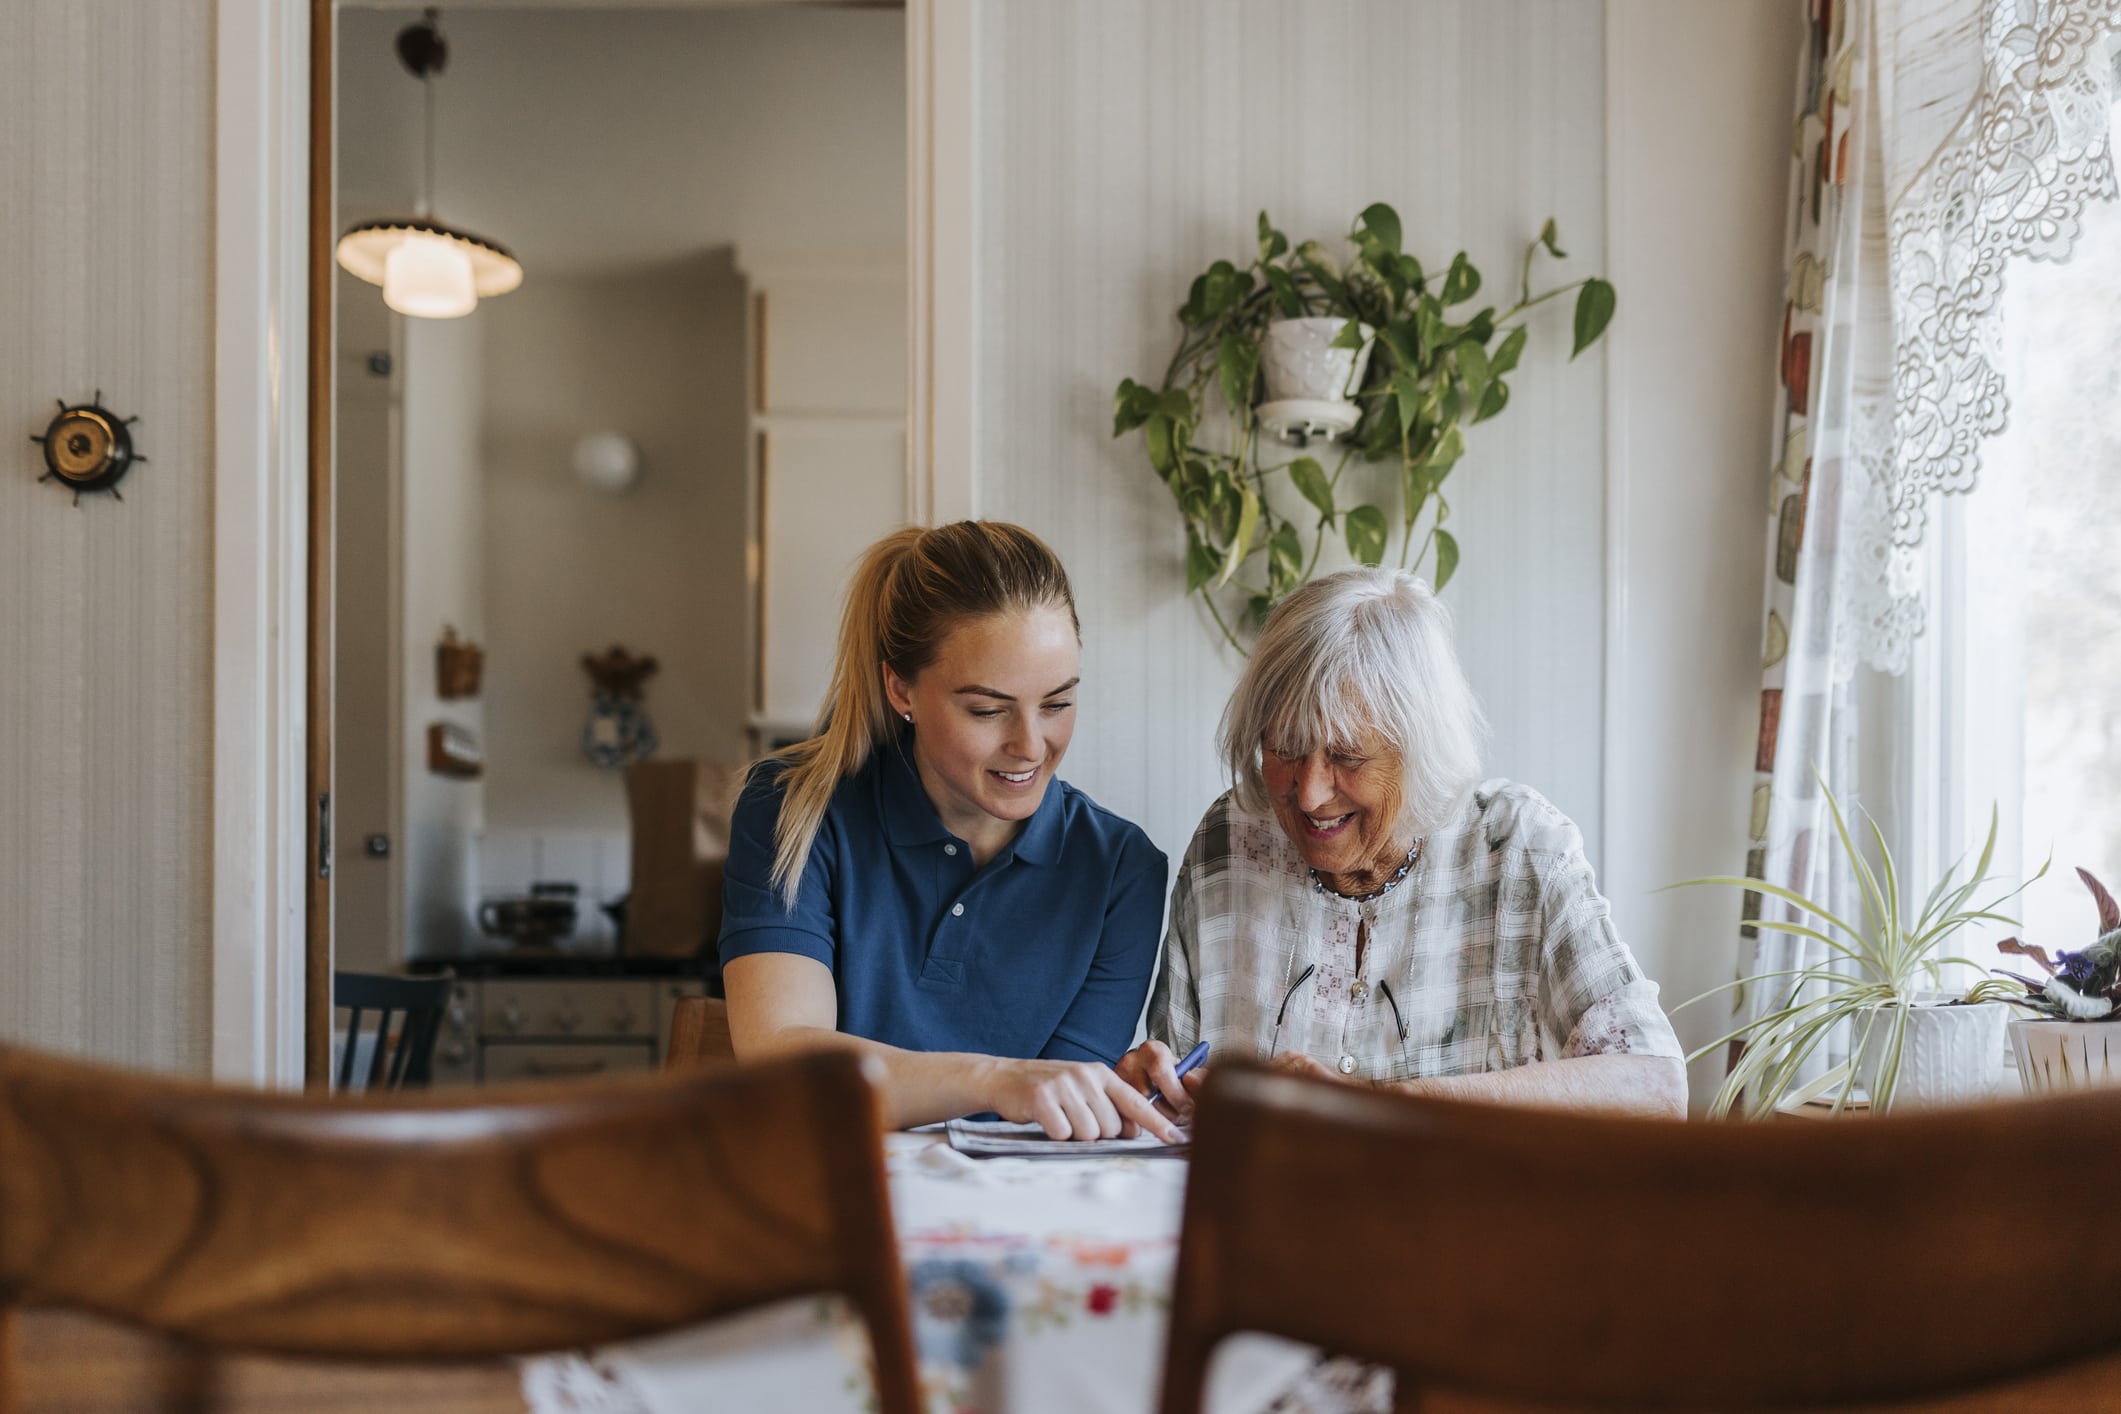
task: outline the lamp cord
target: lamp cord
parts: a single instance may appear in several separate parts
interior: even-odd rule
[[[435,183],[435,127],[434,112],[435,100],[432,73],[422,75],[425,103],[425,158],[424,181],[416,214],[423,218],[432,218],[432,199]]]

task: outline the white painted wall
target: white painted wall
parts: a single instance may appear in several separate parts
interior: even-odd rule
[[[32,0],[10,6],[0,37],[0,443],[0,1038],[132,1064],[204,1073],[211,1052],[213,793],[214,235],[215,7],[201,0],[126,7]],[[54,398],[86,399],[100,387],[114,411],[138,415],[137,446],[150,460],[122,484],[123,502],[87,496],[78,508],[42,475],[41,450],[27,440],[55,410]]]
[[[667,755],[736,762],[745,753],[749,680],[745,669],[746,418],[744,288],[726,250],[627,275],[544,278],[485,306],[485,472],[480,511],[485,529],[487,828],[492,831],[592,831],[623,836],[629,825],[622,774],[590,764],[578,745],[591,703],[591,684],[578,659],[617,643],[659,661],[644,701]],[[620,495],[596,491],[576,478],[571,459],[577,439],[592,431],[618,431],[633,439],[642,459],[639,482]]]
[[[386,308],[376,288],[340,270],[336,278],[336,400],[333,420],[335,503],[333,757],[333,941],[335,966],[342,971],[392,971],[405,955],[403,756],[409,725],[402,710],[405,661],[401,632],[404,579],[401,551],[404,434],[403,395],[407,372],[400,318]],[[378,833],[392,839],[386,856],[369,856],[365,841]],[[370,361],[378,356],[389,361],[381,374]]]
[[[1619,316],[1600,349],[1568,365],[1566,310],[1534,335],[1507,414],[1473,431],[1456,490],[1465,562],[1449,591],[1468,671],[1494,722],[1490,768],[1542,789],[1581,824],[1622,927],[1671,1004],[1728,978],[1735,953],[1735,895],[1654,892],[1679,877],[1742,870],[1758,675],[1760,518],[1780,295],[1785,157],[1803,7],[1794,0],[1423,0],[1084,1],[1065,6],[983,5],[978,11],[976,490],[982,514],[1022,521],[1054,543],[1077,586],[1086,636],[1082,718],[1066,773],[1106,804],[1141,822],[1174,859],[1221,782],[1210,743],[1236,664],[1183,592],[1177,519],[1132,439],[1109,439],[1110,392],[1121,376],[1153,376],[1169,356],[1186,280],[1218,255],[1242,256],[1262,205],[1292,234],[1335,235],[1368,200],[1391,200],[1405,219],[1409,247],[1432,262],[1463,246],[1496,284],[1546,214],[1558,217],[1574,271],[1606,273],[1619,287]],[[1681,1037],[1699,1045],[1721,1012],[1681,1015]]]
[[[436,81],[438,214],[505,243],[522,259],[527,277],[663,264],[721,246],[786,254],[903,249],[906,216],[904,15],[896,11],[782,5],[750,9],[443,12],[452,49],[448,71]],[[346,9],[341,18],[341,213],[349,222],[409,205],[420,158],[420,89],[391,54],[391,37],[415,15]]]
[[[1122,376],[1153,380],[1169,359],[1188,280],[1220,255],[1244,259],[1262,206],[1290,236],[1337,240],[1367,203],[1386,199],[1402,213],[1408,246],[1433,267],[1465,248],[1498,294],[1513,286],[1524,243],[1555,215],[1578,274],[1604,269],[1602,8],[1596,4],[1498,3],[1087,0],[1066,6],[990,5],[979,9],[977,475],[981,514],[1024,523],[1050,541],[1070,568],[1085,630],[1085,689],[1067,775],[1103,803],[1142,823],[1174,861],[1221,785],[1211,738],[1238,661],[1184,590],[1179,520],[1135,437],[1111,439],[1111,392]],[[1493,721],[1492,770],[1536,785],[1579,821],[1597,858],[1600,826],[1604,394],[1601,352],[1568,363],[1568,310],[1535,324],[1506,415],[1474,430],[1451,487],[1465,562],[1445,596],[1457,616],[1463,659]]]
[[[476,643],[487,637],[484,573],[481,370],[484,309],[454,320],[402,319],[404,353],[403,440],[399,527],[403,616],[400,639],[403,725],[401,841],[406,950],[451,954],[468,949],[475,934],[472,919],[477,887],[476,838],[483,825],[484,781],[434,775],[427,766],[426,730],[436,720],[457,723],[483,738],[483,699],[443,701],[438,696],[434,649],[448,625]]]
[[[1663,983],[1668,1006],[1732,978],[1739,899],[1730,889],[1655,892],[1680,878],[1743,873],[1760,683],[1763,518],[1766,513],[1778,334],[1784,287],[1785,180],[1805,5],[1772,0],[1706,5],[1690,0],[1608,0],[1609,251],[1623,311],[1608,338],[1614,409],[1606,468],[1610,522],[1606,833],[1604,885],[1644,965]],[[1721,1034],[1728,1008],[1717,998],[1674,1018],[1690,1050]],[[1721,1057],[1705,1057],[1692,1072],[1697,1106],[1721,1075]]]

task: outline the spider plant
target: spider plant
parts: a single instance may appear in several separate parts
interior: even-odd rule
[[[1675,887],[1720,884],[1766,895],[1790,906],[1789,917],[1756,919],[1755,928],[1798,936],[1823,946],[1828,956],[1815,964],[1742,978],[1694,997],[1682,1007],[1730,990],[1772,984],[1778,995],[1760,1014],[1692,1053],[1690,1061],[1739,1040],[1743,1047],[1710,1106],[1711,1116],[1722,1117],[1738,1106],[1754,1117],[1770,1115],[1781,1103],[1807,1101],[1839,1086],[1835,1113],[1847,1106],[1867,1056],[1875,1057],[1875,1071],[1868,1076],[1870,1105],[1880,1110],[1891,1106],[1908,1037],[1911,1010],[1923,996],[1942,992],[1945,967],[1956,964],[1982,971],[1981,965],[1961,956],[1943,954],[1944,946],[1959,930],[1976,922],[2016,923],[1994,910],[2046,873],[2046,865],[2030,879],[1981,905],[1972,900],[1988,881],[1999,830],[1995,809],[1979,858],[1963,882],[1958,878],[1964,855],[1932,886],[1919,911],[1904,908],[1894,859],[1875,820],[1863,812],[1875,850],[1875,862],[1860,849],[1834,796],[1820,781],[1841,848],[1860,890],[1862,927],[1792,890],[1755,878],[1716,876],[1684,881]],[[1844,1025],[1853,1029],[1850,1057],[1800,1086],[1796,1080],[1806,1062]]]

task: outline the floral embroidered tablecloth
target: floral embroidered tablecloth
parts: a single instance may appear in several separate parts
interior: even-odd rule
[[[966,1159],[931,1132],[888,1137],[887,1165],[928,1414],[1141,1414],[1155,1408],[1185,1179],[1182,1160],[1128,1157],[1075,1160]],[[863,1414],[875,1408],[865,1332],[838,1300],[811,1300],[778,1306],[696,1330],[585,1355],[526,1362],[523,1389],[532,1414],[759,1414],[767,1411]],[[1226,1343],[1211,1374],[1211,1414],[1321,1413],[1386,1408],[1390,1393],[1365,1372],[1286,1342],[1246,1336]]]

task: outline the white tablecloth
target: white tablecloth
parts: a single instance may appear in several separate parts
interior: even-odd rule
[[[1172,1158],[966,1160],[934,1133],[889,1136],[887,1166],[927,1410],[934,1414],[1142,1414],[1156,1406],[1186,1167]],[[524,1392],[532,1414],[751,1414],[758,1410],[858,1414],[875,1409],[865,1332],[838,1300],[810,1300],[782,1305],[653,1341],[525,1363]],[[1212,1372],[1209,1405],[1214,1414],[1385,1409],[1390,1397],[1382,1379],[1284,1341],[1248,1336],[1224,1343]]]

